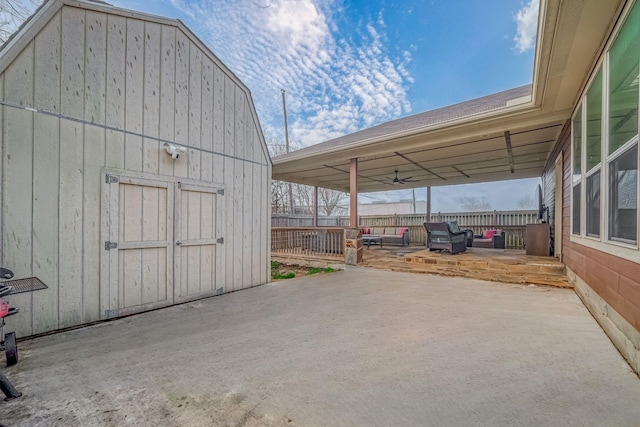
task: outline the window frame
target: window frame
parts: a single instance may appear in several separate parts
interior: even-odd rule
[[[574,212],[576,187],[579,187],[579,203],[581,206],[584,199],[582,194],[584,188],[582,185],[584,158],[583,142],[584,140],[584,115],[585,111],[583,99],[581,99],[576,108],[571,120],[571,172],[570,176],[571,186],[571,223],[570,232],[571,236],[581,236],[584,223],[582,219],[582,209],[580,209],[579,216],[579,224],[575,225],[575,210]],[[574,122],[578,114],[580,117],[580,143],[580,171],[579,176],[575,174],[575,167],[574,145],[576,136],[574,132],[575,129]],[[576,233],[576,225],[578,229]]]

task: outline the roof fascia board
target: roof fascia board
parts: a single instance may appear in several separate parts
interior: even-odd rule
[[[63,6],[63,0],[53,0],[44,5],[30,19],[25,26],[19,29],[17,34],[10,40],[6,46],[3,46],[0,56],[0,74],[4,72],[6,69],[43,28]]]
[[[245,92],[247,99],[247,104],[249,105],[252,119],[257,130],[258,137],[260,141],[260,145],[265,159],[270,166],[273,166],[273,164],[264,136],[253,101],[250,91]]]
[[[77,7],[78,8],[111,14],[131,18],[140,19],[146,21],[167,25],[175,25],[177,20],[127,9],[122,8],[108,4],[88,1],[76,0],[62,0],[62,3],[67,6]]]
[[[548,28],[547,19],[549,15],[549,0],[540,0],[536,44],[536,52],[534,57],[534,61],[532,85],[532,102],[534,105],[541,106],[544,95],[544,89],[546,86],[546,79],[548,75],[548,69],[552,52],[549,52],[549,56],[544,58],[545,68],[543,74],[542,69],[543,60],[542,55],[544,51],[543,46],[549,41],[545,36],[545,30]],[[554,24],[550,42],[552,47],[556,35],[557,21],[559,14],[556,13],[556,18]]]

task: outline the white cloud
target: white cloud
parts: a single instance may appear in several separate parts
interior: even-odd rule
[[[539,4],[539,0],[530,0],[530,2],[521,8],[517,13],[515,18],[517,25],[517,32],[514,38],[518,52],[523,53],[529,50],[534,46],[536,37],[538,20]]]
[[[308,146],[395,118],[412,110],[407,93],[408,87],[413,81],[407,69],[412,56],[408,51],[390,53],[386,39],[383,12],[362,23],[347,37],[338,33],[344,14],[342,3],[338,0],[201,0],[197,1],[171,0],[172,5],[194,20],[186,24],[194,29],[219,58],[250,87],[264,131],[283,137],[281,87],[286,90],[290,140],[297,145]]]

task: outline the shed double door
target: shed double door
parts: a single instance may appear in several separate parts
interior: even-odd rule
[[[101,301],[103,318],[107,318],[139,312],[216,294],[217,237],[218,205],[217,188],[118,175],[106,175],[103,187],[102,221],[102,234],[104,246],[101,280]]]

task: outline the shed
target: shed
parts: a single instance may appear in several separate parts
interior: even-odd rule
[[[1,194],[0,228],[1,242],[0,265],[14,271],[16,278],[36,276],[49,286],[47,290],[10,296],[10,304],[22,311],[7,322],[22,337],[165,306],[263,284],[269,281],[269,192],[272,166],[249,89],[180,21],[121,9],[93,1],[47,0],[0,50]]]

